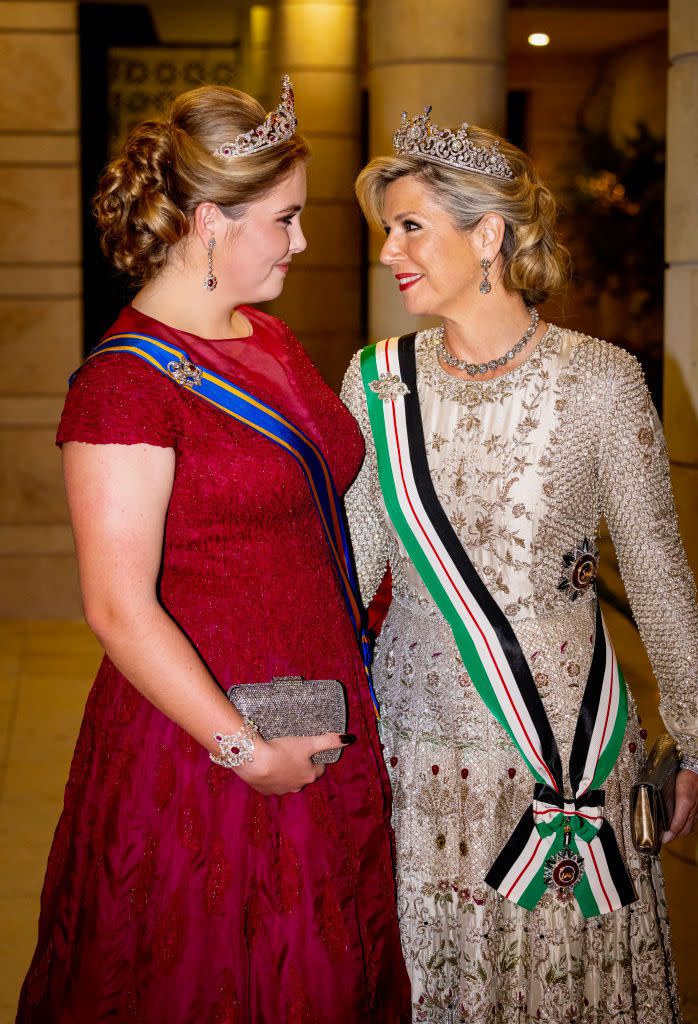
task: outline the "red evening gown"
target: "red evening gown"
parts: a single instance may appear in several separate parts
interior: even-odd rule
[[[167,518],[160,586],[160,601],[191,641],[222,687],[285,675],[340,679],[348,690],[349,730],[359,737],[318,782],[291,796],[262,798],[230,771],[211,764],[207,751],[139,694],[105,656],[87,702],[44,882],[37,949],[22,990],[17,1020],[23,1024],[305,1024],[410,1021],[410,1000],[396,920],[389,827],[390,797],[361,659],[308,485],[291,456],[130,354],[102,355],[82,368],[66,400],[57,442],[140,443],[175,448],[176,468]],[[165,339],[274,406],[307,432],[324,452],[342,494],[360,466],[364,442],[351,416],[318,374],[294,337],[281,322],[252,308],[243,310],[254,327],[252,337],[210,342],[172,329],[128,307],[111,330],[139,331]]]

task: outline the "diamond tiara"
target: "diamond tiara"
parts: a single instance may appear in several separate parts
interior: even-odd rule
[[[292,138],[297,129],[297,121],[294,104],[294,94],[289,76],[285,75],[282,80],[282,98],[277,108],[269,113],[262,124],[243,134],[238,135],[233,141],[222,145],[213,151],[213,155],[228,159],[234,159],[241,156],[246,156],[282,143]]]
[[[514,174],[505,156],[499,152],[499,142],[495,141],[491,147],[479,147],[468,138],[468,124],[464,122],[456,133],[447,128],[442,129],[431,122],[430,115],[432,106],[425,106],[424,113],[409,120],[406,111],[402,113],[400,128],[393,135],[393,145],[398,156],[411,156],[467,171],[507,180],[514,180]]]

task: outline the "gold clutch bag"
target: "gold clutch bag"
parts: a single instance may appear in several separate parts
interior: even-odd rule
[[[638,853],[654,856],[658,855],[662,845],[662,835],[669,827],[674,811],[676,777],[681,764],[681,751],[674,739],[667,734],[663,734],[656,741],[640,771],[631,792],[630,805],[630,817],[632,841]]]
[[[343,685],[338,680],[304,680],[301,676],[274,677],[271,682],[234,685],[227,692],[228,698],[242,715],[252,720],[263,738],[267,740],[287,736],[312,736],[332,732],[345,733],[347,722],[347,704]],[[337,762],[342,752],[341,748],[317,752],[311,759],[315,764],[328,764]]]

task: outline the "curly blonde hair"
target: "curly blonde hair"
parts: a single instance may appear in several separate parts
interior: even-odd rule
[[[503,280],[505,287],[521,293],[527,305],[540,303],[561,290],[569,277],[569,255],[556,236],[557,204],[550,190],[541,182],[529,157],[519,149],[489,130],[470,125],[467,136],[475,145],[489,148],[498,140],[500,150],[511,166],[514,176],[511,181],[449,167],[414,157],[379,157],[371,161],[360,173],[356,183],[356,193],[364,215],[374,225],[381,226],[386,188],[393,182],[404,176],[410,175],[426,182],[438,203],[450,214],[460,230],[471,230],[486,213],[497,213],[504,219],[505,229],[501,250],[504,263]]]
[[[93,207],[101,237],[101,248],[117,269],[129,275],[135,284],[142,284],[154,276],[166,262],[168,249],[189,233],[195,208],[205,201],[216,203],[231,220],[240,219],[249,203],[264,196],[288,174],[296,163],[309,155],[308,143],[298,134],[280,144],[231,161],[213,155],[213,150],[261,124],[266,113],[258,102],[246,93],[229,87],[203,86],[180,95],[173,103],[168,118],[146,121],[134,128],[126,140],[119,157],[109,163],[100,181]]]

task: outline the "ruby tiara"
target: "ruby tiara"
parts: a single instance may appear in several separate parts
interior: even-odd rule
[[[468,137],[468,124],[464,122],[456,133],[447,128],[442,129],[431,122],[430,115],[432,107],[426,106],[423,114],[409,120],[406,111],[402,113],[400,128],[394,133],[393,144],[397,155],[415,157],[458,169],[507,180],[514,180],[514,174],[506,158],[499,150],[499,142],[495,141],[491,148],[476,146]]]
[[[233,141],[222,145],[213,151],[213,155],[228,159],[250,155],[263,149],[272,147],[291,139],[297,130],[297,121],[294,104],[294,94],[289,76],[285,75],[282,80],[282,98],[277,108],[269,113],[262,124],[251,130],[236,137]]]

